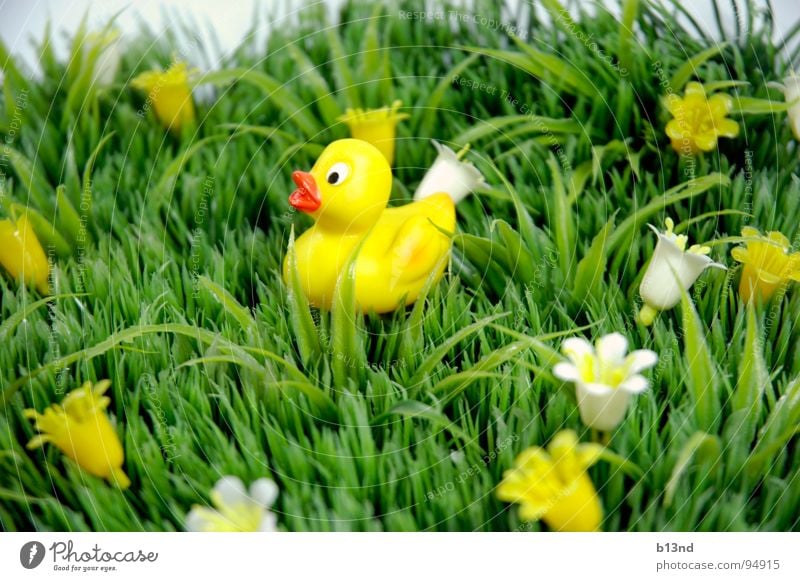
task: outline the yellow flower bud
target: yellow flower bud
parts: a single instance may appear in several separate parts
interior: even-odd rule
[[[391,106],[372,110],[354,109],[348,109],[345,114],[338,119],[347,125],[353,138],[365,141],[378,148],[391,166],[394,159],[396,128],[398,122],[409,117],[396,111],[403,105],[398,99]]]
[[[145,107],[151,105],[158,119],[164,127],[179,134],[185,126],[194,124],[196,116],[189,79],[194,70],[190,70],[185,62],[176,62],[166,71],[149,71],[141,74],[131,81],[133,87],[147,94],[147,101]]]
[[[575,431],[563,430],[554,437],[547,450],[537,447],[528,448],[516,459],[514,468],[505,472],[503,480],[496,490],[499,500],[521,504],[520,517],[524,521],[543,520],[552,531],[584,532],[600,531],[603,514],[602,507],[593,484],[585,470],[600,458],[603,448],[596,444],[579,444]]]
[[[745,239],[745,246],[736,247],[732,251],[733,258],[744,265],[741,274],[739,293],[742,300],[748,302],[753,298],[766,301],[772,297],[778,289],[785,288],[792,281],[800,281],[800,252],[789,253],[790,242],[782,233],[776,231],[768,232],[766,236],[761,234],[756,228],[744,227],[741,234]]]
[[[115,482],[122,489],[126,489],[131,483],[122,469],[124,455],[122,446],[116,432],[105,411],[110,401],[108,397],[103,395],[110,385],[110,381],[104,380],[93,386],[91,382],[86,382],[82,387],[71,392],[66,396],[61,404],[53,404],[41,414],[32,409],[25,410],[25,417],[34,420],[36,429],[41,433],[33,438],[27,445],[28,449],[33,449],[50,442],[90,474]]]
[[[0,220],[0,263],[14,278],[23,280],[26,284],[34,286],[43,294],[50,294],[49,279],[50,267],[48,259],[26,215],[24,215],[19,218],[15,224],[10,220]]]

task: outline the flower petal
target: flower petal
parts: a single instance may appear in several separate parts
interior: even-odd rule
[[[594,356],[594,348],[586,339],[579,337],[572,337],[565,340],[562,345],[562,352],[572,361],[577,364],[587,355]]]
[[[715,119],[719,119],[725,116],[733,108],[733,100],[731,96],[723,93],[717,93],[708,98],[708,105],[711,114]]]
[[[748,238],[756,238],[761,239],[761,234],[759,230],[755,228],[750,226],[745,226],[747,227],[743,227],[741,232],[743,237]]]
[[[272,506],[278,496],[279,490],[276,484],[273,480],[266,478],[261,478],[252,483],[250,487],[250,494],[253,500],[265,508]]]
[[[673,119],[666,124],[665,131],[666,135],[672,139],[679,140],[683,138],[685,133],[686,133],[685,129],[684,124],[676,119]]]
[[[602,396],[607,396],[616,389],[608,385],[601,383],[593,382],[591,383],[581,383],[581,387],[587,393],[591,395]]]
[[[643,370],[654,366],[658,361],[658,355],[652,350],[643,349],[634,351],[626,358],[626,370],[631,374],[636,374]]]
[[[601,337],[597,342],[597,354],[600,359],[605,362],[621,362],[625,357],[627,350],[628,343],[626,338],[618,332],[615,332]]]
[[[620,384],[618,388],[632,394],[638,394],[648,389],[649,385],[649,381],[641,375],[633,375]]]
[[[686,86],[684,92],[686,96],[690,95],[705,96],[705,90],[702,84],[697,82],[689,82]]]
[[[265,511],[261,521],[257,532],[277,532],[277,518],[275,514],[270,511]]]
[[[601,458],[605,448],[602,445],[594,443],[586,443],[576,446],[576,453],[579,462],[585,469],[593,465]]]
[[[211,525],[214,520],[220,518],[220,516],[218,512],[208,508],[195,505],[187,515],[185,519],[185,529],[189,532],[207,532],[212,528]]]
[[[715,128],[719,136],[730,138],[736,137],[739,133],[740,128],[738,123],[734,120],[725,118],[726,119],[717,119],[715,122]]]
[[[796,253],[790,256],[788,267],[787,265],[786,270],[786,277],[792,280],[796,281],[800,281],[800,254]]]
[[[562,362],[555,365],[553,369],[553,374],[560,379],[564,381],[580,381],[580,373],[578,369],[575,365],[566,362]]]
[[[785,250],[789,248],[790,244],[789,240],[784,234],[779,231],[769,231],[766,236],[769,241]]]
[[[702,133],[694,133],[693,138],[694,142],[698,149],[706,152],[711,151],[717,146],[717,135],[715,131],[709,131]]]
[[[748,253],[745,247],[738,246],[732,249],[731,254],[734,259],[735,260],[740,263],[748,263]]]
[[[668,112],[674,116],[677,116],[683,107],[683,99],[679,96],[673,93],[674,94],[667,95],[664,100],[664,105]]]
[[[233,506],[248,503],[249,499],[247,492],[241,480],[235,476],[224,476],[215,485],[213,492],[215,499],[227,506]]]

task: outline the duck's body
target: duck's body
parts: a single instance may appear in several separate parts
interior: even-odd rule
[[[438,280],[445,268],[451,245],[451,239],[441,231],[452,232],[455,228],[455,205],[447,194],[441,193],[401,207],[386,209],[370,231],[364,234],[359,232],[348,234],[323,228],[317,223],[297,239],[295,245],[299,278],[304,292],[310,303],[318,307],[329,309],[332,303],[335,286],[351,255],[363,241],[355,261],[355,281],[356,301],[362,311],[388,312],[415,301],[424,285],[431,276]],[[284,278],[288,267],[287,261],[284,265]]]
[[[448,193],[433,193],[418,201],[397,208],[387,208],[392,179],[391,168],[378,149],[366,142],[353,139],[344,139],[332,143],[324,151],[310,172],[294,172],[293,178],[299,188],[289,197],[291,205],[313,217],[316,223],[295,241],[296,266],[302,290],[311,304],[320,308],[331,309],[337,284],[353,253],[357,252],[354,264],[356,302],[361,311],[385,313],[414,302],[429,279],[437,280],[445,269],[451,246],[451,238],[446,234],[455,231],[455,203]],[[284,280],[290,279],[288,255],[283,268]]]

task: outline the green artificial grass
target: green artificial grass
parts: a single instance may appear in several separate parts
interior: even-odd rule
[[[680,3],[623,0],[620,21],[609,13],[560,15],[558,0],[542,2],[556,18],[542,20],[523,3],[517,12],[480,0],[464,5],[441,4],[436,15],[420,16],[414,3],[346,5],[332,22],[317,5],[273,26],[265,46],[255,32],[219,63],[195,40],[189,23],[160,38],[145,30],[127,46],[116,86],[101,91],[88,87],[93,56],[76,51],[59,61],[47,42],[40,48],[43,76],[33,77],[0,45],[0,61],[5,77],[0,105],[4,181],[2,213],[26,207],[38,212],[40,236],[54,258],[54,296],[44,298],[3,275],[0,345],[0,530],[182,530],[190,506],[203,503],[222,474],[237,475],[246,483],[267,475],[281,488],[275,509],[282,530],[380,530],[538,531],[546,525],[520,522],[517,507],[497,501],[494,490],[516,455],[566,429],[607,444],[608,452],[589,472],[605,508],[604,530],[786,531],[800,529],[800,423],[799,290],[792,288],[766,305],[750,309],[737,297],[739,267],[729,255],[743,224],[799,237],[798,148],[786,123],[781,93],[766,85],[788,74],[794,53],[771,40],[773,22],[766,5],[749,2],[723,45],[681,13]],[[288,206],[292,169],[308,169],[327,143],[348,134],[335,118],[350,106],[380,107],[400,98],[411,118],[399,125],[393,203],[405,203],[435,156],[431,138],[458,147],[466,143],[491,187],[460,203],[452,260],[446,275],[412,308],[385,316],[355,314],[347,279],[334,312],[318,312],[281,281],[280,268],[292,235],[310,224]],[[596,337],[615,330],[627,335],[632,346],[659,352],[650,390],[636,398],[623,423],[607,437],[590,432],[580,422],[573,389],[550,374],[564,336]],[[82,471],[52,446],[28,452],[24,446],[35,433],[23,409],[43,409],[86,381],[106,379],[132,485],[125,493]],[[706,272],[679,305],[646,329],[635,322],[640,276],[656,242],[646,223],[661,226],[666,215],[685,223],[692,242],[718,239],[711,256],[731,270]],[[688,81],[743,81],[726,87],[740,112],[741,134],[707,155],[683,158],[670,148],[661,96]],[[127,82],[142,71],[167,66],[175,53],[203,70],[221,70],[203,78],[197,92],[199,126],[179,137],[166,133]]]

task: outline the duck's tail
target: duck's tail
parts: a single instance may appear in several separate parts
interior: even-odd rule
[[[438,152],[438,156],[422,180],[414,195],[414,200],[418,201],[438,193],[445,193],[457,204],[475,190],[487,186],[481,173],[471,162],[463,160],[470,147],[469,143],[457,153],[448,147],[437,142],[432,141]]]

